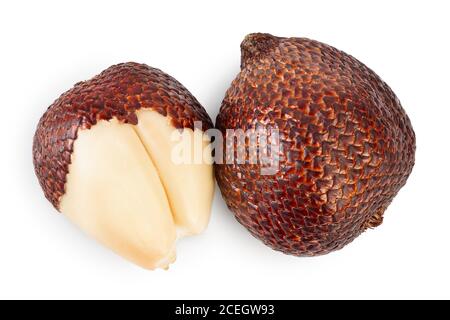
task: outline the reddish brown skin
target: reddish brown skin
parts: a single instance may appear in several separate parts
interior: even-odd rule
[[[298,256],[311,256],[323,254],[342,248],[368,228],[373,228],[382,223],[383,214],[412,171],[415,154],[415,135],[410,122],[395,94],[375,73],[353,57],[326,44],[303,38],[280,38],[265,34],[251,34],[241,43],[242,55],[241,71],[228,90],[217,118],[216,127],[224,133],[226,129],[250,129],[261,123],[280,130],[282,151],[279,172],[275,175],[264,176],[260,174],[260,166],[247,164],[215,164],[216,177],[224,199],[238,221],[256,237],[275,250]]]
[[[34,137],[33,148],[33,160],[36,174],[47,199],[58,209],[60,200],[65,191],[66,177],[69,171],[74,142],[77,138],[78,131],[82,129],[89,129],[101,120],[109,120],[116,118],[123,123],[138,124],[136,111],[142,108],[154,110],[164,116],[168,116],[173,126],[180,129],[185,128],[194,129],[194,121],[202,121],[203,131],[213,127],[211,120],[205,110],[186,88],[173,78],[160,70],[139,63],[125,63],[110,67],[97,76],[88,81],[78,83],[71,89],[59,97],[48,109],[40,120]]]

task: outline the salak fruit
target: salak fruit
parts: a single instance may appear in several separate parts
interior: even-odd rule
[[[252,132],[257,126],[277,130],[279,137],[279,152],[271,155],[278,161],[278,170],[272,174],[261,174],[261,163],[224,163],[215,165],[216,178],[226,203],[237,219],[256,237],[274,249],[297,256],[310,256],[324,254],[342,248],[367,229],[381,225],[385,210],[405,183],[413,168],[415,153],[415,135],[409,119],[393,91],[370,69],[353,57],[326,44],[303,38],[284,38],[259,33],[248,35],[241,44],[241,70],[226,93],[215,126],[225,134],[230,129]],[[246,139],[244,149],[249,150],[250,139]]]
[[[205,131],[212,127],[212,122],[204,109],[188,90],[173,78],[160,70],[136,63],[114,65],[88,81],[78,83],[53,103],[41,118],[34,138],[33,151],[35,171],[47,199],[60,211],[89,234],[124,257],[145,268],[167,268],[175,259],[175,244],[178,237],[201,233],[207,226],[214,189],[212,161],[176,164],[171,158],[176,143],[171,136],[174,130],[194,139],[199,138],[203,148],[209,148],[209,141],[203,137]],[[198,122],[202,125],[197,129],[194,122]]]

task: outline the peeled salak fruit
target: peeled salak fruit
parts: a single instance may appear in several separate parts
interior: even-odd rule
[[[212,127],[212,122],[204,109],[188,90],[172,77],[157,69],[138,63],[126,63],[113,66],[88,81],[78,83],[53,103],[41,118],[35,134],[33,146],[33,157],[36,174],[46,196],[53,206],[89,234],[124,257],[145,268],[167,268],[175,259],[175,242],[181,236],[199,234],[207,226],[214,189],[214,179],[211,159],[197,163],[173,161],[173,150],[180,142],[173,138],[174,130],[193,141],[199,141],[207,158],[209,143],[203,132]]]
[[[228,129],[253,130],[257,126],[277,130],[279,138],[278,147],[271,155],[278,166],[273,174],[262,174],[261,163],[238,162],[215,164],[216,177],[224,199],[238,220],[256,237],[275,250],[298,256],[310,256],[324,254],[342,248],[367,229],[381,225],[385,211],[412,171],[415,155],[415,135],[409,119],[392,90],[373,71],[351,56],[326,44],[303,38],[285,38],[258,33],[248,35],[241,44],[242,55],[240,72],[227,92],[217,118],[216,127],[225,134]],[[246,139],[244,149],[250,150],[250,139]]]

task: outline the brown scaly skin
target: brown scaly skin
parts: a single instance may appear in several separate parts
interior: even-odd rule
[[[162,115],[170,118],[172,125],[176,128],[189,128],[194,129],[194,121],[202,121],[203,131],[212,127],[212,122],[205,110],[183,85],[173,78],[160,70],[139,63],[125,63],[110,67],[90,80],[78,83],[71,89],[62,95],[52,104],[41,118],[36,131],[33,144],[33,158],[36,174],[47,198],[58,210],[60,200],[65,191],[66,178],[71,160],[74,142],[77,138],[78,130],[91,128],[100,120],[109,120],[114,117],[124,123],[137,124],[138,120],[135,111],[144,108],[155,110]]]
[[[280,38],[265,34],[252,34],[247,36],[241,45],[242,53],[241,71],[228,90],[217,118],[216,126],[224,133],[226,129],[250,129],[261,123],[280,130],[282,148],[279,173],[275,175],[262,176],[258,165],[243,164],[215,165],[216,178],[226,203],[237,219],[255,236],[274,249],[297,256],[309,256],[325,254],[343,247],[367,229],[380,225],[384,211],[406,181],[414,165],[415,137],[410,121],[392,90],[371,70],[354,58],[341,51],[322,43],[304,38]]]

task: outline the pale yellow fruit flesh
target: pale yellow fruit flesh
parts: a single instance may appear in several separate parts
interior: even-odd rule
[[[171,166],[171,144],[169,131],[173,131],[167,119],[153,111],[139,112],[139,126],[120,123],[115,119],[99,122],[89,130],[80,130],[74,148],[67,178],[66,191],[60,202],[60,210],[76,224],[99,241],[127,259],[147,269],[166,268],[175,260],[175,246],[178,234],[194,234],[203,230],[208,222],[214,187],[212,165]],[[184,129],[188,134],[195,135],[195,131]],[[189,194],[189,200],[183,195],[183,190]],[[152,144],[151,139],[159,139],[158,143]]]
[[[165,188],[176,224],[183,235],[189,235],[201,233],[208,224],[209,216],[210,208],[214,190],[214,183],[213,172],[211,168],[211,162],[206,163],[202,157],[200,163],[194,163],[195,143],[199,141],[200,157],[203,151],[209,147],[210,140],[202,140],[203,132],[198,129],[185,131],[184,135],[190,138],[184,140],[191,156],[189,162],[178,164],[167,158],[181,141],[173,139],[174,130],[167,118],[152,110],[139,110],[138,115],[139,122],[136,129],[158,170],[162,182]]]

